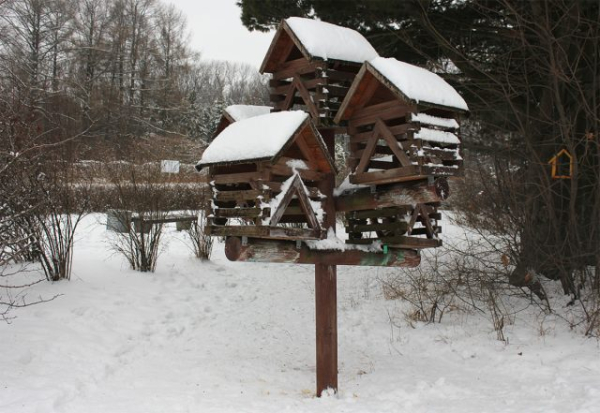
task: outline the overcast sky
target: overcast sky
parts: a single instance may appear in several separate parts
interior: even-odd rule
[[[258,68],[261,63],[274,35],[274,31],[270,33],[252,32],[248,31],[242,24],[240,19],[241,9],[235,5],[236,0],[162,0],[166,3],[172,3],[186,16],[189,31],[191,35],[191,42],[190,46],[194,51],[200,51],[202,59],[213,59],[246,62]]]

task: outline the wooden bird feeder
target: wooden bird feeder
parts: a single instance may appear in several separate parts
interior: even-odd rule
[[[315,264],[316,379],[318,397],[328,388],[337,390],[337,265],[412,267],[420,264],[419,249],[440,246],[441,215],[436,208],[449,196],[448,177],[460,176],[463,171],[457,119],[469,109],[458,93],[440,77],[423,69],[391,59],[382,59],[365,38],[354,30],[315,20],[292,17],[281,22],[259,71],[270,74],[272,114],[259,114],[269,109],[250,109],[238,106],[226,109],[218,129],[218,135],[204,153],[196,169],[208,168],[213,195],[205,229],[207,234],[226,237],[225,254],[232,261]],[[350,134],[349,176],[340,187],[334,188],[334,138],[341,132]],[[335,236],[336,211],[346,214],[348,241],[342,241]]]
[[[329,197],[319,189],[327,177],[335,172],[334,164],[319,134],[306,113],[298,111],[268,114],[249,118],[232,124],[223,130],[205,151],[201,160],[195,168],[199,170],[209,166],[208,180],[213,190],[212,202],[207,214],[209,221],[205,228],[207,235],[301,240],[308,239],[323,239],[327,233],[323,227],[324,213],[323,202]]]
[[[551,175],[553,179],[571,179],[573,172],[573,158],[567,149],[563,149],[550,159],[549,163],[551,166]]]
[[[379,241],[397,248],[417,249],[441,246],[438,235],[441,231],[439,205],[449,194],[446,178],[462,175],[463,169],[459,150],[458,125],[457,118],[468,110],[466,103],[454,89],[439,76],[424,69],[392,59],[377,58],[363,64],[334,121],[347,124],[350,138],[349,183],[351,187],[346,195],[345,207],[349,243],[368,244]],[[387,199],[390,193],[403,193],[391,203],[375,202],[371,208],[352,199],[366,196],[369,192],[377,194],[377,199]]]
[[[275,111],[283,111],[298,107],[307,110],[317,127],[335,127],[333,119],[363,62],[378,56],[376,51],[362,35],[351,29],[315,20],[296,17],[292,17],[282,21],[277,31],[260,68],[260,73],[270,73],[271,98]]]

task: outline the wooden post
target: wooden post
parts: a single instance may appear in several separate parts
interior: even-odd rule
[[[336,266],[332,265],[315,264],[315,289],[316,311],[316,374],[317,396],[320,397],[325,389],[331,389],[337,392],[338,386],[338,379],[337,375],[338,371],[337,314],[337,273]]]
[[[338,353],[337,330],[337,269],[336,265],[315,264],[315,300],[316,322],[316,394],[319,398],[326,389],[338,390]],[[336,212],[333,197],[333,191],[335,184],[335,174],[330,174],[322,183],[319,188],[327,197],[324,207],[326,218],[324,227],[335,231],[336,219]],[[330,152],[335,157],[335,135],[333,131],[324,131],[322,134]]]

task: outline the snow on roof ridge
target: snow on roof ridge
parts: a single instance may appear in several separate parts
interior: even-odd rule
[[[242,120],[252,117],[258,116],[270,113],[272,107],[270,106],[246,105],[237,104],[228,106],[225,110],[236,122]]]
[[[291,17],[285,20],[285,21],[308,52],[314,57],[318,57],[326,60],[330,59],[337,60],[360,63],[376,58],[379,55],[365,37],[355,30],[318,20],[296,17]]]
[[[448,83],[440,76],[426,69],[391,58],[376,57],[368,62],[377,71],[386,78],[408,98],[418,103],[423,102],[446,107],[453,108],[465,111],[469,110],[465,101],[459,93]]]
[[[210,164],[242,161],[246,160],[265,159],[274,157],[288,141],[304,121],[308,119],[309,115],[302,111],[283,111],[256,116],[238,121],[225,128],[213,141],[204,152],[202,158],[198,163],[200,167]]]

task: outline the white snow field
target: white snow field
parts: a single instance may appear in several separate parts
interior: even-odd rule
[[[556,317],[546,316],[522,299],[523,311],[517,312],[514,323],[504,328],[508,343],[498,341],[488,316],[475,313],[457,312],[446,314],[441,324],[416,323],[412,328],[402,314],[409,307],[402,301],[384,299],[378,279],[394,271],[387,269],[339,267],[339,393],[315,398],[314,269],[310,266],[227,262],[221,244],[217,244],[211,263],[197,261],[182,241],[184,235],[168,227],[168,245],[158,262],[156,274],[132,272],[122,257],[110,252],[102,215],[87,216],[79,230],[72,281],[39,284],[28,290],[27,299],[62,294],[52,302],[16,310],[11,324],[0,322],[0,413],[36,412],[110,413],[243,412],[442,412],[446,413],[489,412],[579,412],[594,413],[600,411],[600,351],[598,341],[569,330],[567,323]]]

